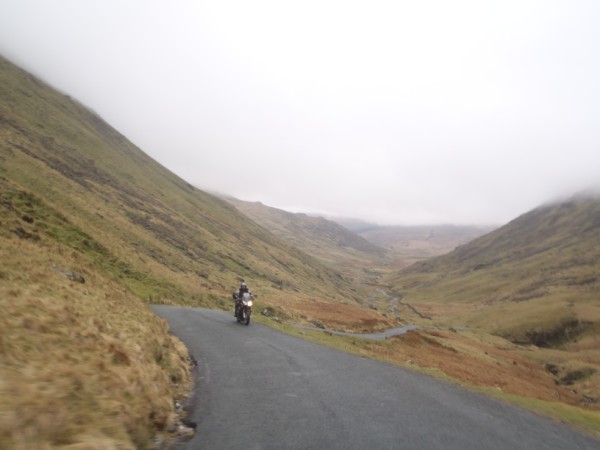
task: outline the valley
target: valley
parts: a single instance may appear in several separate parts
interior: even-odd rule
[[[218,197],[198,189],[157,163],[92,111],[0,57],[0,306],[2,310],[0,333],[0,417],[0,447],[59,448],[101,441],[109,448],[152,448],[175,439],[184,414],[177,406],[191,390],[193,364],[183,344],[169,332],[166,323],[151,313],[149,305],[175,305],[232,311],[231,293],[244,279],[256,295],[255,320],[274,328],[322,344],[423,372],[509,401],[600,435],[600,229],[600,198],[591,192],[539,207],[498,228],[422,227],[353,231],[331,220]],[[327,331],[374,332],[404,325],[417,325],[422,328],[380,342],[336,335]],[[316,327],[323,331],[297,329],[297,324]]]
[[[317,341],[441,376],[552,416],[561,411],[556,417],[587,427],[598,421],[600,384],[600,307],[597,283],[600,198],[583,192],[566,201],[544,205],[504,226],[462,241],[456,249],[425,259],[412,243],[423,238],[424,227],[394,227],[399,236],[388,235],[387,242],[396,238],[397,244],[376,255],[362,253],[362,261],[356,265],[357,249],[352,247],[352,257],[340,257],[340,245],[330,244],[331,252],[322,260],[335,261],[351,279],[362,282],[370,291],[363,304],[367,310],[357,312],[362,321],[344,304],[321,305],[310,303],[296,305],[294,321],[338,331],[371,333],[383,330],[391,321],[401,325],[420,325],[417,330],[379,342],[337,336],[333,333],[309,333]],[[323,232],[301,240],[290,229],[323,229],[326,219],[282,212],[269,207],[235,200],[233,204],[263,226],[307,251],[317,241],[322,256],[328,247],[322,240]],[[442,245],[449,246],[457,242],[458,227],[441,227],[451,231]],[[388,320],[376,322],[375,311]],[[300,224],[312,221],[312,225],[301,228]],[[464,233],[473,233],[475,228],[467,228]],[[279,215],[279,220],[267,219]]]

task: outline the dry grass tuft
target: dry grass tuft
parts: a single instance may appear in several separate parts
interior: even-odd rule
[[[0,448],[21,449],[121,449],[148,448],[158,433],[168,435],[168,430],[175,425],[177,419],[173,399],[184,397],[189,390],[190,382],[187,351],[182,343],[168,333],[166,323],[151,313],[146,305],[115,283],[99,275],[59,247],[23,239],[0,236],[0,254],[2,281],[0,290]],[[85,283],[74,281],[55,267],[68,267],[84,274]]]

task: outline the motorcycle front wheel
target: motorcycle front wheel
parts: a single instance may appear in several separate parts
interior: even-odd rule
[[[246,309],[243,313],[244,318],[244,322],[246,326],[249,325],[250,321],[250,311],[246,311]]]

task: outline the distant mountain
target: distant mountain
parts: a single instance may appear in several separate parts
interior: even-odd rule
[[[221,196],[257,223],[284,240],[309,254],[331,262],[339,263],[341,258],[349,259],[380,258],[390,252],[406,261],[412,262],[448,253],[455,248],[491,231],[495,227],[442,225],[416,226],[382,226],[357,219],[341,218],[326,218],[315,215],[300,213],[293,213],[267,206],[259,202],[248,202],[226,196]]]
[[[447,225],[432,225],[428,226],[372,226],[357,233],[370,242],[384,248],[391,250],[400,256],[409,260],[423,259],[441,255],[449,252],[458,246],[466,243],[493,230],[496,227]]]
[[[341,225],[347,229],[355,233],[360,234],[369,230],[374,229],[382,228],[381,226],[359,219],[349,218],[331,217],[327,217],[328,219],[333,221]]]
[[[443,256],[417,263],[393,276],[389,282],[406,303],[433,313],[444,310],[444,320],[476,327],[504,336],[516,342],[528,342],[543,346],[555,346],[588,336],[596,339],[600,331],[600,206],[600,197],[594,194],[580,194],[568,200],[544,205],[519,217],[508,224]]]
[[[275,235],[305,252],[326,261],[333,262],[339,262],[340,258],[347,259],[370,259],[383,256],[384,250],[338,224],[330,220],[301,213],[292,213],[265,205],[259,202],[247,202],[226,196],[226,200],[254,221]]]

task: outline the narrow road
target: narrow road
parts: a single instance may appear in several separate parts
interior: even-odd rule
[[[494,400],[401,368],[323,347],[279,332],[256,323],[245,326],[236,323],[232,314],[213,310],[157,306],[153,310],[169,322],[172,332],[184,342],[198,362],[198,367],[192,419],[197,422],[196,437],[177,448],[188,450],[198,449],[486,449],[600,449],[600,441],[552,421]]]

